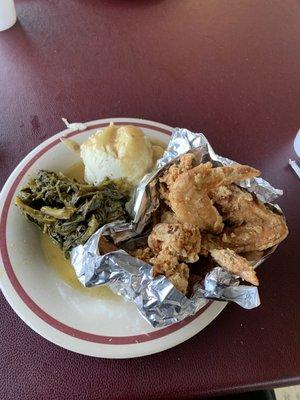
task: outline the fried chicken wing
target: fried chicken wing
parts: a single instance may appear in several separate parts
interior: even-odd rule
[[[253,202],[254,198],[252,194],[246,190],[239,187],[236,185],[232,184],[227,186],[221,186],[210,191],[209,196],[218,209],[224,220],[230,222],[231,225],[237,226],[242,224],[250,218],[252,217],[252,208],[255,206]]]
[[[199,258],[198,253],[200,252],[201,244],[201,236],[198,228],[192,225],[176,223],[172,224],[168,223],[158,223],[153,229],[148,238],[148,244],[150,248],[155,254],[166,250],[171,254],[177,257],[179,260],[189,262],[196,262]]]
[[[179,222],[177,218],[176,217],[175,213],[172,211],[166,211],[166,210],[162,212],[161,217],[161,222],[164,223],[177,223]]]
[[[254,285],[258,286],[259,282],[255,272],[252,266],[249,261],[242,257],[238,255],[233,251],[229,249],[215,249],[210,251],[211,256],[217,264],[231,274],[236,275],[240,277],[250,283]]]
[[[198,226],[200,230],[203,230],[215,233],[220,233],[224,227],[222,218],[209,196],[209,192],[217,187],[227,185],[233,182],[250,178],[260,175],[259,171],[245,165],[228,166],[213,168],[211,163],[209,162],[197,166],[186,172],[180,174],[173,183],[169,184],[169,193],[168,198],[170,206],[174,212],[179,221]]]
[[[198,253],[200,252],[201,242],[200,232],[198,228],[189,224],[173,223],[158,223],[153,229],[148,238],[148,248],[135,250],[132,255],[140,259],[149,263],[153,266],[153,276],[161,274],[165,275],[176,288],[184,294],[187,292],[189,275],[189,268],[183,261],[190,262],[194,262],[198,260]]]
[[[243,165],[226,166],[214,168],[211,161],[194,167],[194,154],[186,154],[181,157],[180,162],[169,167],[159,179],[159,195],[163,205],[154,216],[154,227],[148,238],[148,247],[135,250],[132,255],[152,265],[153,276],[163,274],[172,282],[174,286],[184,294],[192,293],[193,284],[203,278],[208,268],[212,268],[216,263],[225,270],[234,275],[238,276],[254,285],[258,285],[259,281],[251,264],[256,262],[262,255],[262,251],[279,243],[287,236],[288,230],[283,216],[274,209],[262,203],[252,194],[236,185],[237,182],[259,176],[260,172],[253,168]],[[242,253],[245,258],[236,253]]]
[[[180,263],[177,257],[171,254],[166,250],[160,252],[157,256],[151,259],[150,261],[153,266],[153,277],[161,274],[166,276],[170,281],[178,290],[184,294],[187,292],[189,275],[189,270],[188,266],[184,263]]]
[[[217,206],[222,215],[224,220],[230,226],[225,227],[221,235],[217,236],[210,235],[205,238],[203,246],[212,248],[214,242],[217,247],[227,247],[232,249],[239,253],[254,251],[261,251],[274,246],[284,240],[288,234],[288,229],[283,216],[261,202],[253,195],[235,185],[231,185],[225,189],[219,188],[210,194],[212,199]]]
[[[225,228],[222,237],[222,242],[225,246],[229,247],[239,253],[254,251],[261,251],[272,247],[278,244],[285,239],[288,234],[287,226],[279,214],[272,214],[269,218],[252,221],[233,229],[231,228]]]
[[[153,254],[152,250],[148,247],[144,248],[138,248],[134,250],[131,252],[130,253],[132,256],[137,258],[147,263],[150,263],[150,261],[154,256],[154,252]]]
[[[204,233],[204,231],[201,235],[201,245],[200,254],[204,256],[208,255],[210,250],[218,249],[222,249],[224,248],[224,244],[223,244],[221,239],[221,235],[215,235],[208,233]]]
[[[179,175],[193,168],[194,155],[190,153],[183,155],[180,159],[179,163],[171,165],[159,179],[159,190],[160,196],[165,202],[165,203],[169,205],[169,189],[171,184],[175,182]]]
[[[137,258],[153,266],[152,273],[154,277],[158,275],[162,275],[166,276],[173,285],[180,291],[184,294],[186,294],[188,286],[189,276],[189,269],[187,264],[179,262],[177,257],[170,253],[167,249],[161,251],[155,255],[153,251],[148,247],[144,248],[140,248],[136,249],[130,253],[132,256]]]
[[[249,261],[252,265],[259,261],[259,260],[263,257],[264,253],[263,251],[250,251],[252,252],[247,252],[240,254],[243,257]]]

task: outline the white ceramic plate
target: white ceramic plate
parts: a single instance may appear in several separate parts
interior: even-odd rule
[[[41,247],[41,235],[38,229],[24,218],[14,204],[14,199],[20,188],[40,169],[45,169],[64,172],[78,161],[75,155],[69,152],[60,141],[60,137],[71,137],[80,143],[98,129],[105,126],[111,121],[118,125],[133,124],[140,127],[146,135],[168,143],[171,127],[151,121],[125,118],[115,118],[88,122],[86,131],[77,131],[65,130],[55,135],[38,146],[18,165],[5,184],[0,197],[1,223],[0,242],[2,265],[0,265],[0,282],[3,293],[15,312],[35,331],[53,343],[70,350],[92,356],[110,358],[127,358],[141,356],[159,352],[172,347],[188,339],[203,329],[222,311],[226,303],[210,302],[194,316],[166,328],[154,329],[140,316],[134,305],[126,302],[121,297],[114,295],[107,295],[108,291],[96,296],[90,294],[94,288],[81,290],[68,284],[49,263]]]

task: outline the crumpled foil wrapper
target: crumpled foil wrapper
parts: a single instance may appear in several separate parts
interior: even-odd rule
[[[147,230],[153,214],[159,205],[159,201],[155,183],[158,176],[162,174],[167,167],[178,160],[184,153],[191,152],[195,155],[197,163],[202,163],[210,161],[216,166],[235,164],[237,163],[216,154],[206,138],[202,133],[193,133],[186,129],[177,128],[173,130],[170,142],[162,158],[158,160],[154,171],[143,178],[128,205],[128,210],[133,220],[129,223],[118,221],[107,224],[101,228],[83,245],[78,246],[70,252],[71,262],[78,278],[83,285],[87,287],[102,285],[107,285],[116,293],[122,296],[127,300],[135,303],[139,312],[153,327],[163,327],[182,320],[188,316],[192,315],[206,305],[209,299],[235,302],[247,310],[259,306],[260,302],[257,286],[241,285],[239,278],[230,274],[217,266],[207,273],[203,281],[194,285],[192,297],[188,298],[178,291],[165,276],[152,277],[152,267],[148,264],[131,256],[124,250],[119,250],[101,256],[98,246],[101,235],[109,237],[117,244],[122,243],[122,247],[128,249],[133,248],[138,244],[146,244]],[[282,195],[282,191],[274,188],[266,181],[261,178],[257,178],[240,182],[239,185],[254,193],[262,201],[267,203]],[[256,267],[260,264],[275,250],[276,246],[264,252],[262,258],[252,264]],[[270,205],[278,211],[281,209],[276,205]]]

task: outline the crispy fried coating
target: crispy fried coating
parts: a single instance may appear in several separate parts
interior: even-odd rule
[[[247,252],[240,254],[243,257],[248,260],[251,264],[255,264],[258,261],[263,257],[264,253],[263,251],[250,251],[252,252]]]
[[[194,154],[189,153],[182,156],[178,164],[174,164],[169,167],[159,179],[159,191],[161,199],[165,201],[165,203],[169,205],[169,188],[182,173],[187,171],[193,168]]]
[[[157,214],[153,229],[148,238],[148,247],[136,250],[131,254],[153,266],[153,276],[163,274],[172,282],[174,286],[184,294],[191,293],[193,282],[198,280],[216,263],[228,272],[238,276],[254,285],[258,285],[258,279],[251,264],[262,256],[262,251],[279,243],[287,236],[288,230],[283,216],[261,202],[252,194],[236,185],[236,182],[256,177],[261,173],[257,170],[245,165],[224,166],[214,168],[210,162],[194,167],[194,154],[187,154],[182,156],[178,164],[171,165],[159,179],[159,196],[162,201],[162,206]],[[194,271],[198,261],[200,268]],[[236,253],[243,253],[243,257]]]
[[[231,274],[236,275],[240,277],[250,283],[254,285],[258,286],[259,282],[255,272],[252,266],[249,261],[242,257],[238,255],[233,251],[229,249],[215,249],[210,251],[211,256],[217,264]]]
[[[201,236],[198,228],[190,224],[172,223],[158,223],[153,229],[148,238],[148,243],[150,250],[157,255],[148,261],[153,265],[153,275],[164,274],[173,284],[178,290],[185,294],[188,286],[189,270],[188,266],[184,263],[182,261],[193,263],[199,259],[198,253],[200,252],[201,244]]]
[[[161,274],[166,276],[174,286],[178,290],[184,294],[187,292],[189,275],[189,270],[188,266],[184,263],[180,263],[177,257],[171,254],[167,250],[163,250],[155,257],[150,260],[150,261],[153,266],[153,277]]]
[[[210,195],[223,216],[223,218],[230,226],[225,227],[221,235],[215,237],[211,235],[206,237],[204,246],[211,248],[214,241],[216,248],[221,247],[227,247],[234,250],[238,253],[257,251],[261,251],[270,248],[284,240],[288,234],[288,229],[283,216],[258,200],[250,193],[242,189],[235,185],[231,185],[225,189],[220,188]],[[224,192],[220,196],[220,189]]]
[[[201,244],[201,237],[199,229],[193,225],[176,223],[172,224],[168,223],[158,223],[153,229],[148,238],[148,244],[149,246],[155,254],[166,250],[171,254],[177,257],[180,261],[193,262],[197,261],[199,258],[198,253],[200,252]]]
[[[172,211],[170,211],[164,210],[161,215],[161,222],[164,223],[169,223],[174,224],[172,223],[177,223],[179,222],[177,218],[176,217],[175,213]]]
[[[201,237],[201,247],[200,254],[204,256],[208,255],[210,250],[219,249],[220,249],[224,248],[223,244],[221,240],[221,235],[215,235],[208,233],[202,232]]]
[[[159,252],[155,253],[148,247],[144,248],[138,248],[131,252],[131,255],[153,266],[152,272],[154,277],[159,275],[163,275],[167,277],[172,284],[180,291],[184,294],[186,294],[188,286],[189,276],[189,269],[187,264],[178,261],[178,257],[176,255],[172,254],[166,249]]]
[[[252,212],[252,208],[255,206],[253,202],[254,198],[252,194],[244,189],[242,189],[236,185],[232,184],[227,186],[221,186],[210,191],[209,195],[214,204],[216,205],[224,220],[230,222],[231,225],[238,226],[249,220],[251,216]]]
[[[130,253],[132,256],[137,258],[147,263],[150,263],[150,260],[154,257],[154,253],[153,252],[149,247],[144,247],[146,248],[138,248],[134,250],[131,252]]]
[[[169,191],[168,200],[171,207],[179,221],[184,222],[198,226],[200,230],[216,233],[220,233],[224,226],[222,218],[209,196],[209,192],[218,187],[230,184],[230,183],[254,177],[260,174],[258,170],[245,165],[228,166],[213,168],[212,164],[209,162],[197,166],[186,172],[181,173],[174,182],[169,185]]]

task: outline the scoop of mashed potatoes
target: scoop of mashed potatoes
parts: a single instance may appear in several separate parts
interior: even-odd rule
[[[85,166],[85,180],[89,183],[96,185],[100,184],[107,177],[111,179],[126,178],[130,182],[134,184],[138,183],[145,174],[151,170],[157,157],[158,149],[153,149],[150,141],[139,128],[131,125],[123,126],[117,126],[111,124],[102,130],[98,131],[83,143],[80,148],[80,154]]]

